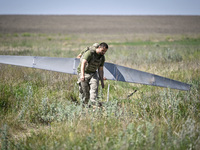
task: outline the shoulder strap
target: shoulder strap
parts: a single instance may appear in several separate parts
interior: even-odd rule
[[[81,58],[83,55],[83,54],[89,50],[91,50],[92,54],[94,50],[95,52],[95,49],[100,45],[98,43],[94,43],[92,46],[88,47],[86,47],[86,48],[82,50],[80,54],[81,54]]]

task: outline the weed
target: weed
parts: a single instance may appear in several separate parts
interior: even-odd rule
[[[20,34],[24,37],[31,37],[31,33],[26,33],[28,32]]]
[[[0,142],[1,146],[1,149],[4,150],[8,150],[10,146],[10,144],[8,136],[8,127],[5,123],[2,129],[0,129],[1,137],[1,144]]]
[[[127,39],[119,43],[116,41],[110,41],[110,47],[106,55],[107,60],[122,65],[172,78],[192,84],[191,90],[187,92],[142,85],[137,84],[112,81],[105,81],[105,89],[99,88],[99,100],[103,102],[103,107],[98,108],[83,107],[78,98],[78,89],[75,76],[35,69],[16,67],[5,65],[0,65],[0,103],[1,143],[3,149],[199,149],[200,145],[200,124],[199,120],[200,114],[199,94],[200,88],[199,67],[199,38],[195,38],[185,37],[178,40],[172,36],[168,36],[165,41],[157,41],[149,40],[147,41]],[[24,33],[18,35],[17,39],[14,35],[4,35],[0,36],[0,51],[2,55],[8,54],[15,55],[28,55],[62,57],[74,57],[79,53],[81,48],[91,44],[93,40],[87,40],[80,36],[69,35],[37,34]],[[107,101],[107,89],[109,86],[109,101]],[[81,42],[77,47],[77,42]]]

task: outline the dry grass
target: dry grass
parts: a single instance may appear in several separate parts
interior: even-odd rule
[[[35,33],[44,33],[77,34],[104,34],[108,35],[127,34],[150,34],[152,35],[157,33],[164,34],[195,34],[200,32],[199,26],[200,22],[200,16],[64,16],[66,15],[60,16],[33,16],[35,15],[30,16],[26,15],[22,16],[16,16],[4,15],[0,17],[0,33],[22,33],[26,32]]]

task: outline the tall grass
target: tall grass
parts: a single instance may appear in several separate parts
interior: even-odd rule
[[[200,105],[199,101],[200,97],[200,78],[199,61],[200,51],[199,47],[200,43],[198,38],[189,38],[172,41],[132,41],[115,44],[115,41],[110,41],[110,48],[106,55],[106,60],[112,62],[134,68],[168,77],[191,84],[193,86],[189,92],[142,85],[111,81],[105,81],[105,89],[100,89],[99,99],[104,102],[103,107],[98,108],[83,107],[78,98],[78,86],[76,83],[76,76],[60,73],[28,68],[0,64],[0,123],[1,149],[200,149]],[[12,55],[31,55],[61,57],[74,57],[87,45],[87,41],[71,35],[51,35],[45,34],[41,35],[37,34],[23,33],[25,34],[1,35],[0,51],[1,55],[7,54]],[[109,100],[107,103],[107,90],[108,84],[110,85],[109,96]],[[81,42],[76,45],[74,41]],[[133,95],[130,94],[137,90]]]

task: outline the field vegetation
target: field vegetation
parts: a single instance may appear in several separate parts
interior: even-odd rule
[[[43,70],[0,64],[0,145],[1,149],[88,149],[177,149],[200,149],[200,41],[200,35],[196,34],[157,34],[153,35],[141,34],[114,34],[98,35],[97,38],[94,34],[52,33],[36,33],[28,32],[16,32],[0,33],[0,55],[48,56],[49,57],[76,57],[83,48],[96,42],[102,42],[102,40],[109,44],[109,49],[106,55],[106,61],[137,69],[184,82],[192,85],[190,91],[183,91],[137,84],[112,81],[105,81],[105,89],[99,88],[99,101],[104,102],[104,107],[98,108],[83,107],[79,99],[78,93],[77,76]],[[109,93],[109,98],[107,98],[108,90],[108,85],[110,86]]]

